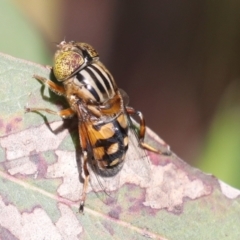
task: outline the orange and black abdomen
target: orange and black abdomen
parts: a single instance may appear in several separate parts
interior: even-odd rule
[[[110,169],[114,168],[119,165],[124,161],[125,155],[128,148],[128,121],[126,116],[123,112],[116,118],[114,118],[106,123],[89,124],[87,127],[88,137],[92,150],[93,156],[93,160],[98,167],[103,170],[106,169]]]

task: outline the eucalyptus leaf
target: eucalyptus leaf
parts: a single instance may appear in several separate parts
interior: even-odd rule
[[[209,239],[239,239],[240,233],[240,208],[239,191],[228,186],[211,175],[207,175],[185,163],[174,154],[170,156],[159,155],[149,152],[149,160],[138,158],[138,147],[130,146],[124,166],[118,175],[108,179],[107,192],[102,188],[94,188],[99,183],[93,179],[88,191],[84,215],[78,213],[79,202],[82,185],[79,176],[81,172],[81,166],[79,162],[79,152],[76,135],[78,131],[77,124],[72,124],[78,119],[71,119],[66,122],[51,114],[24,113],[24,106],[45,107],[56,110],[64,106],[64,101],[53,94],[32,77],[34,73],[49,78],[53,78],[51,72],[48,68],[23,60],[0,54],[0,82],[1,86],[0,97],[0,159],[0,226],[2,239],[134,239],[192,239],[196,240]],[[162,149],[166,148],[165,143],[148,128],[147,141]]]

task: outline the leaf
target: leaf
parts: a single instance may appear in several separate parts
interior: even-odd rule
[[[240,166],[240,160],[239,162],[240,154],[239,150],[240,140],[240,108],[239,103],[240,97],[240,88],[239,83],[233,81],[226,90],[221,99],[220,103],[213,119],[207,135],[205,141],[205,145],[201,152],[200,158],[198,162],[198,166],[205,171],[212,172],[217,176],[233,186],[239,188],[240,186],[239,170]]]
[[[50,61],[49,54],[43,40],[42,41],[41,35],[36,27],[34,27],[32,21],[29,21],[23,13],[19,11],[19,10],[12,1],[0,1],[1,17],[1,36],[0,41],[1,51],[6,52],[12,55],[27,59],[33,61],[40,62],[45,64]],[[36,2],[35,1],[35,8],[39,10],[40,6],[36,6]],[[23,4],[28,6],[31,4]]]
[[[108,179],[110,188],[114,189],[115,199],[101,191],[95,192],[89,187],[84,215],[78,214],[79,200],[82,184],[79,180],[79,170],[77,162],[79,155],[76,123],[76,118],[64,122],[56,116],[46,114],[47,120],[43,115],[35,113],[24,114],[24,106],[47,107],[56,110],[63,100],[52,94],[37,81],[31,77],[35,74],[50,78],[50,70],[39,65],[5,55],[0,53],[0,81],[1,85],[0,98],[1,103],[0,136],[0,154],[1,158],[0,173],[0,230],[2,239],[152,239],[239,239],[240,232],[239,227],[239,191],[228,186],[211,175],[207,175],[188,165],[174,154],[170,156],[159,155],[149,152],[150,162],[146,165],[146,159],[134,160],[136,153],[136,149],[130,149],[124,167],[118,176]],[[148,129],[147,142],[162,149],[166,149],[164,142]],[[56,130],[54,134],[50,129]]]

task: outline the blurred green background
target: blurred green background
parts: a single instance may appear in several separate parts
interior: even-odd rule
[[[49,1],[35,0],[28,1],[20,0],[0,0],[0,27],[1,31],[0,46],[0,51],[13,56],[46,65],[51,65],[56,43],[64,39],[87,42],[94,46],[100,53],[102,60],[114,76],[119,86],[129,94],[131,106],[143,112],[148,125],[168,143],[176,154],[189,163],[215,175],[219,178],[235,187],[240,188],[240,177],[238,173],[240,169],[240,60],[240,2],[231,0],[221,1],[184,1],[108,0],[83,0],[73,1],[53,0]]]

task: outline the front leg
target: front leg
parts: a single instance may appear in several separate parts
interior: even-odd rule
[[[73,117],[75,114],[75,112],[70,108],[65,109],[60,111],[54,111],[50,109],[44,108],[31,108],[25,107],[25,112],[35,112],[42,111],[55,115],[57,115],[65,119]],[[50,90],[59,95],[61,95],[65,96],[65,88],[56,84],[52,81],[38,75],[33,75],[33,77],[49,87]]]
[[[43,77],[42,77],[38,75],[33,75],[33,77],[49,87],[50,90],[59,95],[61,95],[65,96],[65,91],[64,87],[58,85],[52,81]]]
[[[44,108],[31,108],[25,107],[25,112],[35,112],[42,111],[55,115],[57,115],[64,119],[70,118],[74,116],[75,114],[75,112],[70,108],[65,109],[58,111],[54,111],[50,109]]]

